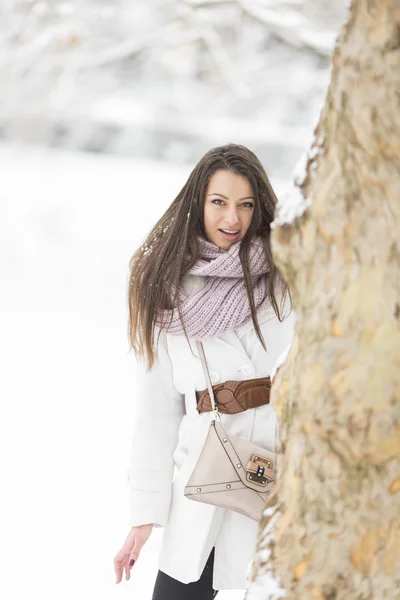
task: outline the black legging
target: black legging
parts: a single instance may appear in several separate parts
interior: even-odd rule
[[[199,580],[191,583],[185,584],[169,576],[161,571],[158,571],[153,592],[152,600],[212,600],[219,593],[212,588],[214,556],[214,549],[213,547],[202,574]]]

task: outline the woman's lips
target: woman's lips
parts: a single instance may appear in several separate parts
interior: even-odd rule
[[[220,229],[219,230],[219,231],[225,239],[230,240],[236,239],[239,235],[240,233],[240,231],[234,234],[227,233]]]

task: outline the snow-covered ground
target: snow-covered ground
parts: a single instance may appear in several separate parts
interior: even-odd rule
[[[131,580],[115,585],[113,558],[129,532],[127,477],[133,407],[132,389],[135,366],[134,355],[128,352],[126,290],[129,257],[180,189],[193,165],[182,167],[95,155],[81,155],[49,150],[0,146],[0,351],[1,373],[0,466],[1,470],[0,553],[1,569],[0,596],[9,600],[21,600],[37,594],[43,600],[132,598],[150,600],[162,530],[155,530],[132,571]],[[221,600],[239,600],[244,592],[220,592]]]

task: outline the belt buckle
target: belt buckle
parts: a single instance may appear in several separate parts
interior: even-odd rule
[[[262,486],[266,486],[269,482],[273,481],[273,463],[271,459],[265,458],[257,454],[253,454],[246,468],[246,476],[247,480],[258,485]]]

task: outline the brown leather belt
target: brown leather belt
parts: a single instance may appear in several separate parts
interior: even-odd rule
[[[271,382],[270,377],[261,378],[242,381],[229,381],[213,386],[215,401],[218,407],[219,412],[229,414],[235,414],[246,410],[264,405],[269,404],[270,400],[270,396]],[[212,408],[208,390],[196,391],[197,403],[197,409],[199,413],[211,411]]]

